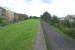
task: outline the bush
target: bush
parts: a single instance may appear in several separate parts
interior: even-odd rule
[[[65,27],[59,27],[60,30],[65,34],[75,39],[75,28],[71,28]]]
[[[64,33],[72,37],[73,38],[75,38],[75,29],[71,28],[67,29],[69,28],[65,29],[64,28]]]
[[[3,20],[1,21],[0,22],[0,26],[2,27],[7,25],[7,23]]]
[[[71,28],[63,26],[64,25],[54,24],[56,25],[52,25],[54,26],[64,33],[65,34],[75,39],[75,28]]]

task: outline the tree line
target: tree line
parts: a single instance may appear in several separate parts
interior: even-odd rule
[[[51,24],[52,25],[57,25],[58,23],[63,25],[67,27],[75,27],[75,15],[73,18],[72,15],[67,15],[66,18],[65,16],[63,20],[60,20],[63,18],[59,18],[59,17],[55,15],[51,16],[51,13],[50,15],[47,11],[43,13],[44,14],[40,16],[42,20],[47,22]]]

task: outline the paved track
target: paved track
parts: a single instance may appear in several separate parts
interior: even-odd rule
[[[39,24],[38,29],[36,33],[35,38],[33,42],[33,45],[32,50],[47,50],[45,41],[43,32],[41,26],[41,24]]]
[[[42,21],[42,27],[44,31],[47,42],[48,46],[48,48],[51,48],[53,50],[75,50],[75,44],[68,40],[67,40],[64,38],[56,31],[50,26],[45,22]]]

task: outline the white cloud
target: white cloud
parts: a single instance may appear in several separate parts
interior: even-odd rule
[[[74,8],[75,4],[75,1],[73,0],[51,0],[51,3],[42,3],[41,0],[31,0],[33,1],[29,0],[29,2],[26,0],[27,1],[23,0],[0,0],[0,6],[4,6],[9,8],[14,11],[20,13],[25,13],[25,14],[39,16],[40,15],[45,11],[47,11],[53,15],[54,14],[60,17],[64,16],[68,14],[75,14],[75,6]]]

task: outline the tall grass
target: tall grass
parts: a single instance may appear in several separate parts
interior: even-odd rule
[[[66,27],[62,25],[57,25],[59,26],[53,26],[55,27],[66,35],[70,36],[71,38],[75,39],[75,28],[71,27],[70,29],[70,27]]]

